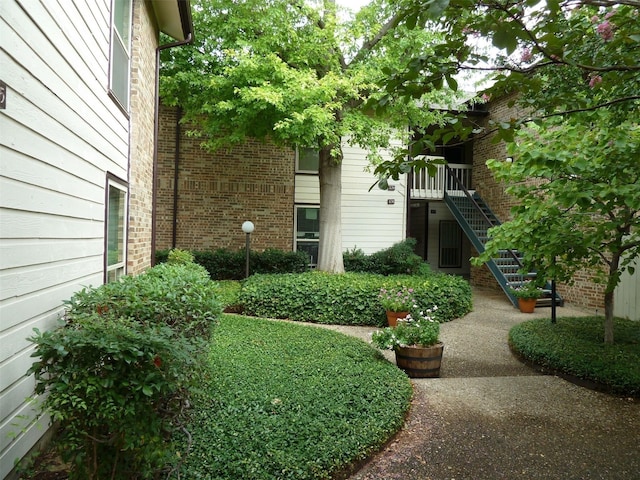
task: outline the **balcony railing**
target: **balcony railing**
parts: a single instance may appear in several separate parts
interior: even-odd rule
[[[413,182],[411,190],[411,198],[416,199],[421,199],[440,200],[444,198],[445,185],[450,195],[459,189],[458,185],[451,179],[447,177],[444,165],[437,165],[437,174],[431,178],[426,169],[413,173]],[[463,164],[449,164],[452,173],[457,177],[467,190],[471,190],[471,178],[472,166]]]

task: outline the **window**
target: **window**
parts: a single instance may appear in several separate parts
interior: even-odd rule
[[[307,252],[311,258],[310,265],[312,268],[317,265],[319,244],[320,237],[319,232],[319,207],[315,206],[296,206],[295,225],[295,230],[296,234],[295,241],[295,250]]]
[[[439,255],[439,268],[461,268],[462,231],[457,222],[449,220],[441,220],[439,227],[440,236],[439,241],[439,246],[440,250]]]
[[[319,150],[317,149],[302,147],[298,147],[296,157],[296,173],[312,173],[317,174],[319,170]]]
[[[132,0],[112,0],[112,18],[111,37],[110,68],[109,87],[112,94],[118,101],[125,111],[128,111],[129,105],[130,81],[130,56]]]
[[[105,282],[109,282],[117,280],[125,274],[126,258],[126,222],[127,188],[125,184],[118,181],[114,178],[110,177],[107,181],[106,217],[105,226]]]

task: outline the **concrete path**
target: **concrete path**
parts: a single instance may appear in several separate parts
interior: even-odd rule
[[[534,314],[521,314],[502,296],[491,292],[474,291],[474,312],[461,319],[441,325],[441,338],[445,344],[441,377],[437,379],[418,379],[413,381],[415,393],[410,414],[402,431],[378,454],[353,475],[349,480],[455,480],[572,479],[640,480],[640,402],[596,392],[554,376],[539,374],[517,360],[510,352],[507,343],[507,333],[511,326],[528,319],[550,316],[550,308],[537,309]],[[334,327],[344,332],[367,339],[373,329]],[[591,313],[569,307],[558,308],[558,316],[578,316]]]

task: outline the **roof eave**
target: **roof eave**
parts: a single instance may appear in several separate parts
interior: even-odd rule
[[[186,41],[193,32],[193,26],[192,22],[190,0],[151,0],[160,31],[178,41]]]

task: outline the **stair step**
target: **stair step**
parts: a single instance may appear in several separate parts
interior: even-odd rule
[[[472,192],[472,200],[460,192],[454,191],[445,195],[445,200],[463,228],[472,239],[472,242],[480,252],[484,250],[483,246],[490,240],[488,233],[489,228],[500,225],[499,221],[490,208],[476,192]],[[506,287],[505,292],[510,288],[515,288],[536,277],[535,273],[524,273],[520,272],[523,254],[514,250],[501,250],[496,257],[492,259],[490,266],[491,270],[500,284]],[[545,297],[538,300],[537,306],[551,306],[550,292],[545,291]],[[563,301],[561,297],[557,295],[557,304],[562,305]],[[511,300],[514,300],[511,294],[507,294]]]

